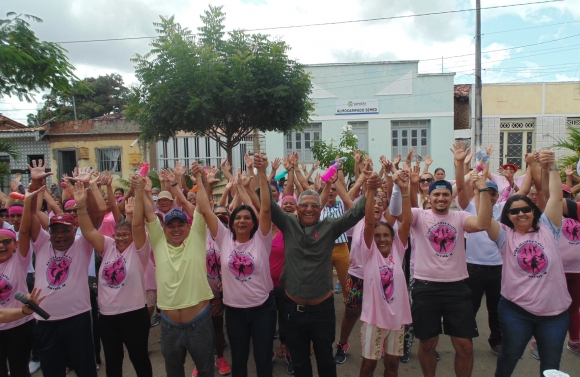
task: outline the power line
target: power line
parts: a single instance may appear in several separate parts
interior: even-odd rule
[[[544,25],[536,26],[521,28],[506,30],[489,32],[485,33],[482,33],[482,37],[483,36],[490,34],[494,34],[508,32],[509,32],[532,29],[541,28],[559,25],[572,23],[576,23],[580,22],[580,20],[578,21],[572,21],[557,23]]]
[[[477,10],[474,8],[469,8],[467,9],[455,10],[408,15],[393,16],[368,19],[340,21],[321,23],[300,25],[282,26],[265,28],[247,29],[243,30],[247,32],[252,32],[270,30],[275,30],[310,27],[335,25],[366,22],[380,21],[418,17],[457,13],[469,12]],[[68,41],[54,42],[61,44],[86,43],[130,40],[149,39],[157,38],[160,36],[143,36],[141,37],[111,38],[101,39]],[[557,2],[561,2],[565,0],[545,0],[545,1],[522,3],[517,4],[483,7],[480,9],[493,9],[504,8],[528,5],[533,5]],[[200,33],[196,33],[192,35],[197,35]]]

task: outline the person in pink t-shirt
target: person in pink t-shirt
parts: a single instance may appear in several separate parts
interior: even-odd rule
[[[472,338],[478,336],[477,326],[470,297],[471,293],[464,281],[468,276],[465,248],[465,232],[470,233],[486,230],[489,226],[491,214],[491,205],[485,178],[473,175],[474,183],[481,193],[481,204],[477,217],[461,211],[449,211],[452,200],[452,186],[447,180],[438,180],[431,183],[429,190],[429,200],[432,206],[431,210],[412,209],[413,219],[411,226],[414,235],[415,245],[413,250],[412,265],[415,280],[412,290],[412,313],[415,336],[420,340],[418,356],[424,376],[435,376],[437,362],[435,352],[441,332],[449,335],[456,354],[455,372],[457,376],[470,376],[473,368],[473,345]],[[464,182],[464,162],[468,152],[457,142],[453,148],[456,170],[456,185],[459,201],[469,201]],[[397,218],[400,222],[402,218],[398,214]],[[441,321],[443,316],[443,328]]]
[[[19,249],[16,233],[12,230],[6,229],[0,229],[0,311],[17,310],[21,315],[5,323],[0,323],[0,353],[3,357],[0,366],[0,375],[7,375],[9,363],[11,375],[16,376],[28,376],[28,363],[33,344],[35,329],[35,321],[33,316],[24,314],[20,310],[22,303],[14,298],[16,292],[27,292],[26,277],[32,255],[32,251],[27,248]]]
[[[542,185],[549,184],[549,196],[544,213],[527,197],[522,195],[514,195],[506,201],[501,217],[501,224],[493,219],[487,232],[491,240],[496,241],[503,260],[501,295],[498,311],[502,335],[502,348],[498,357],[495,377],[511,376],[529,341],[534,336],[537,343],[540,360],[540,373],[550,369],[558,370],[569,321],[568,308],[571,302],[558,245],[563,212],[561,182],[554,151],[542,150],[538,157],[542,168]]]
[[[107,375],[122,375],[123,345],[125,346],[137,375],[145,377],[152,376],[152,368],[148,353],[148,341],[150,325],[149,315],[146,306],[144,275],[151,249],[145,230],[142,206],[134,210],[133,222],[122,221],[116,224],[114,238],[103,235],[93,226],[86,209],[87,190],[81,182],[76,182],[74,195],[78,210],[77,215],[83,236],[103,259],[98,276],[98,301],[100,313],[99,317],[101,336],[105,357]]]
[[[405,325],[412,322],[405,275],[403,268],[403,260],[406,250],[412,217],[411,208],[411,203],[408,192],[409,188],[408,175],[405,171],[398,171],[393,177],[393,181],[397,184],[403,193],[403,206],[402,221],[396,234],[390,224],[375,219],[376,207],[371,201],[367,201],[365,209],[364,229],[363,233],[364,241],[359,252],[364,274],[365,288],[363,294],[361,320],[362,361],[359,376],[364,377],[369,377],[373,376],[377,363],[381,358],[384,349],[385,376],[394,377],[398,376],[398,367],[400,358],[404,352],[404,343]],[[372,194],[374,189],[369,189]]]
[[[272,377],[272,351],[276,320],[276,310],[269,260],[272,244],[270,201],[271,194],[266,175],[267,159],[256,153],[255,157],[260,183],[261,209],[258,220],[251,206],[242,205],[234,209],[229,221],[229,227],[225,226],[212,211],[204,187],[199,185],[196,211],[203,215],[210,231],[221,251],[220,261],[222,268],[223,300],[226,307],[226,328],[231,345],[233,374],[242,377],[247,376],[247,365],[249,354],[248,343],[252,340],[257,377]],[[204,170],[198,165],[194,165],[192,172],[199,183]],[[244,196],[244,187],[238,174],[238,194]]]

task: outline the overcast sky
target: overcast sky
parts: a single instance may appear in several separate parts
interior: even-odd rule
[[[333,25],[267,30],[261,32],[284,39],[292,48],[290,56],[304,64],[393,60],[420,60],[420,72],[456,72],[455,83],[473,83],[474,56],[452,57],[474,53],[475,11],[439,15]],[[482,10],[482,51],[503,50],[483,54],[484,82],[580,81],[580,0],[567,0],[558,2]],[[151,36],[156,35],[153,23],[158,21],[160,15],[167,16],[175,15],[176,21],[194,31],[202,24],[199,16],[208,6],[208,2],[193,0],[1,0],[0,11],[4,16],[9,11],[32,14],[45,20],[42,24],[32,23],[32,28],[41,40],[60,42]],[[222,0],[211,5],[224,5],[226,30],[266,28],[429,13],[474,8],[476,0]],[[143,54],[150,50],[150,39],[63,44],[79,78],[95,76],[116,72],[122,75],[127,86],[138,84],[130,58],[136,53]],[[38,104],[21,102],[14,98],[0,98],[0,113],[26,124],[26,115],[41,105],[41,96],[37,95]],[[537,2],[543,0],[481,0],[482,7]],[[528,48],[518,46],[542,43]]]

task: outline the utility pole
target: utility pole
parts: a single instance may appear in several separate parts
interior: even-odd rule
[[[72,96],[73,108],[75,121],[77,121],[77,117],[76,106],[75,99],[74,95]]]
[[[482,147],[482,90],[481,67],[481,19],[480,0],[476,0],[476,34],[475,71],[475,147],[478,152]]]

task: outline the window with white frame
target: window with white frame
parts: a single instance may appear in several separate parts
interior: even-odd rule
[[[521,169],[525,168],[524,158],[526,153],[532,153],[534,144],[534,137],[535,119],[500,119],[500,132],[499,163],[500,166],[508,163],[514,164]]]
[[[567,120],[567,127],[573,127],[580,128],[580,117],[568,117]]]
[[[405,158],[412,147],[416,155],[424,157],[430,154],[429,146],[430,130],[430,120],[402,120],[400,121],[391,121],[392,158],[393,157],[400,153]]]
[[[98,171],[102,172],[105,171],[109,171],[115,173],[121,173],[121,148],[107,148],[105,149],[97,149],[98,165]]]
[[[285,135],[285,139],[284,154],[286,155],[294,151],[298,152],[299,156],[299,161],[304,162],[313,162],[314,158],[311,151],[311,148],[316,141],[320,141],[322,137],[321,133],[322,127],[322,123],[313,123],[305,126],[303,131],[293,131]]]

